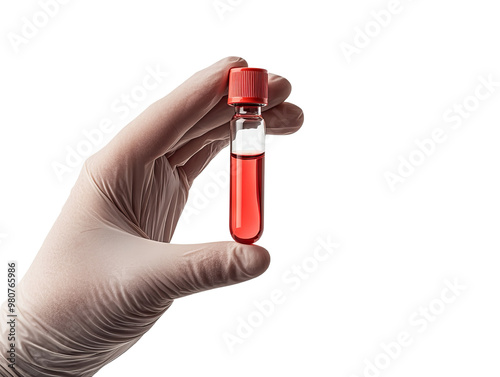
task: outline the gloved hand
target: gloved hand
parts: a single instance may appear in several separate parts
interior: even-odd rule
[[[66,204],[17,290],[16,370],[8,369],[6,360],[7,344],[6,306],[4,302],[1,324],[0,372],[8,376],[90,376],[131,347],[171,305],[173,300],[193,293],[246,281],[264,273],[270,261],[268,252],[261,247],[230,242],[184,245],[177,245],[169,243],[188,196],[189,189],[193,181],[207,165],[229,142],[229,124],[234,111],[227,103],[228,69],[248,65],[242,58],[228,57],[197,73],[168,95],[155,103],[129,124],[105,147],[87,160]],[[284,102],[291,90],[289,82],[281,76],[269,75],[269,104],[263,112],[269,134],[289,134],[299,129],[303,121],[303,113],[297,106]]]

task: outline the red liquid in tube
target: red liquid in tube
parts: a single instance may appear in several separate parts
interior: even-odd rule
[[[232,153],[231,158],[230,203],[230,231],[233,238],[238,242],[248,244],[253,243],[259,239],[263,231],[264,191],[264,153],[249,155],[239,155]]]

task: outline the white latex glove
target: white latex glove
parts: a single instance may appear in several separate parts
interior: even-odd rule
[[[169,243],[188,196],[189,189],[193,181],[216,154],[229,143],[229,121],[234,111],[227,103],[228,69],[248,65],[242,58],[228,57],[197,73],[167,96],[153,104],[119,133],[107,146],[87,160],[68,200],[32,264],[18,287],[16,338],[16,370],[7,367],[7,327],[5,302],[0,328],[0,372],[6,376],[90,376],[131,347],[171,305],[174,299],[194,293],[246,281],[264,273],[270,262],[269,253],[260,246],[225,242],[190,245],[177,245]],[[269,105],[263,109],[269,134],[289,134],[299,129],[303,121],[302,111],[297,106],[283,102],[291,91],[290,83],[282,77],[269,75]]]

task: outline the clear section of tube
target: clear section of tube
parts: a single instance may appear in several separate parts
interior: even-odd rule
[[[231,153],[240,154],[250,154],[265,153],[265,135],[266,133],[264,120],[261,115],[261,106],[243,105],[239,106],[235,106],[235,115],[231,123]]]

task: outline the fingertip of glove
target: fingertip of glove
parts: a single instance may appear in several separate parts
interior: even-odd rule
[[[266,271],[270,264],[270,253],[264,248],[257,245],[246,245],[238,243],[233,243],[232,246],[234,255],[237,259],[241,271],[248,278],[253,278],[260,275]]]
[[[239,66],[248,66],[248,65],[247,61],[243,58],[238,56],[229,56],[224,59],[227,63],[232,64]]]

